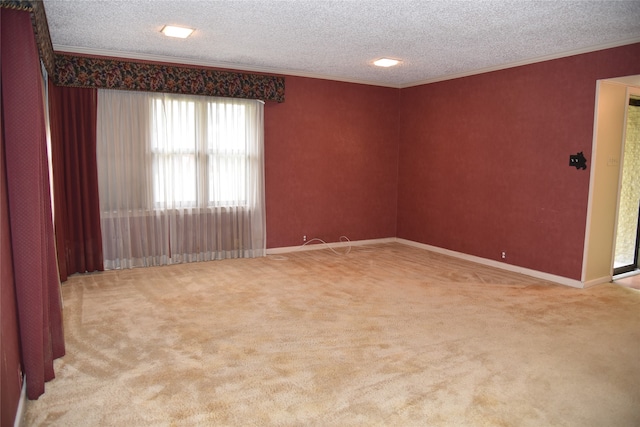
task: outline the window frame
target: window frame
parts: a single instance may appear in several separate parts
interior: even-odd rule
[[[152,203],[154,209],[167,209],[167,202],[159,197],[158,186],[165,189],[167,180],[157,179],[157,168],[161,167],[160,158],[166,158],[163,164],[171,164],[174,158],[189,156],[194,168],[195,188],[193,192],[195,199],[184,200],[174,197],[174,207],[183,208],[211,208],[242,207],[248,205],[247,182],[247,172],[250,166],[255,160],[247,148],[246,121],[247,106],[219,99],[186,97],[182,95],[174,97],[163,94],[151,98],[150,116],[151,136],[150,153],[151,157],[150,178],[153,186]],[[166,103],[193,104],[193,116],[187,127],[193,126],[193,131],[187,138],[193,139],[186,144],[182,143],[177,146],[168,142],[163,146],[171,149],[161,148],[157,141],[159,127],[166,127],[167,115]],[[229,167],[235,157],[239,168],[235,175],[229,171],[227,179],[233,181],[242,180],[239,197],[223,199],[219,194],[217,198],[215,176],[220,177],[220,172],[210,170],[217,162]],[[219,137],[221,128],[227,134],[232,126],[222,125],[217,121],[213,122],[209,119],[219,116],[211,113],[212,107],[217,108],[221,107],[225,108],[240,109],[242,120],[232,114],[236,122],[235,131],[242,130],[242,135],[226,136],[225,142],[231,139],[236,140],[236,144],[225,147],[226,143],[212,145],[213,133]],[[164,122],[161,126],[158,122],[161,117],[164,111]],[[165,140],[172,139],[173,135],[166,135]],[[194,149],[186,150],[187,145]],[[183,178],[181,182],[189,182]],[[175,186],[171,191],[176,192]],[[227,161],[220,162],[221,158]]]

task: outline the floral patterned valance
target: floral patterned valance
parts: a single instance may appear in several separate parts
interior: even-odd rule
[[[284,77],[215,70],[213,69],[165,65],[150,63],[131,62],[120,60],[84,57],[66,54],[55,54],[55,84],[62,86],[84,87],[176,93],[267,100],[284,102],[285,88],[285,81]]]

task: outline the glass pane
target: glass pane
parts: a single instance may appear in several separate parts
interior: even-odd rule
[[[154,199],[156,207],[192,207],[196,206],[197,197],[196,184],[196,157],[194,154],[188,155],[156,155],[153,167]]]
[[[233,155],[213,155],[209,156],[209,192],[208,196],[210,205],[221,206],[237,206],[244,205],[246,200],[246,160],[244,155],[239,154]]]

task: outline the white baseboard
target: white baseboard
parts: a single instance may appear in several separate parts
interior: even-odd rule
[[[311,239],[308,244],[297,246],[274,248],[266,249],[266,255],[274,255],[301,251],[320,250],[329,248],[335,248],[353,246],[360,246],[396,242],[397,238],[393,237],[391,238],[386,238],[365,240],[333,242],[324,243],[320,242],[316,243]]]
[[[27,400],[26,395],[26,376],[23,376],[23,380],[20,398],[14,421],[14,427],[20,427],[22,426],[25,413]]]
[[[611,276],[605,276],[603,277],[602,277],[583,282],[583,288],[587,288],[598,285],[611,282],[612,278]]]
[[[312,244],[306,244],[298,246],[271,248],[266,250],[266,255],[274,255],[301,251],[318,250],[350,246],[360,246],[395,242],[422,249],[450,256],[472,262],[513,272],[533,277],[555,283],[576,288],[583,288],[609,282],[611,278],[602,278],[583,283],[581,281],[509,264],[442,248],[413,241],[405,239],[392,237],[388,238],[354,241],[339,242]]]
[[[395,240],[399,243],[427,250],[480,264],[522,274],[563,285],[577,288],[581,288],[585,287],[581,281],[534,270],[505,263],[458,252],[409,240],[398,238]]]

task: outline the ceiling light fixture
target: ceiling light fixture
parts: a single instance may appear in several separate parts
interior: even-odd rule
[[[161,32],[170,37],[185,38],[189,37],[193,33],[194,29],[182,27],[172,26],[166,25],[162,28]]]
[[[386,58],[382,58],[373,62],[375,66],[384,67],[389,67],[394,66],[400,63],[400,61],[398,60]]]

